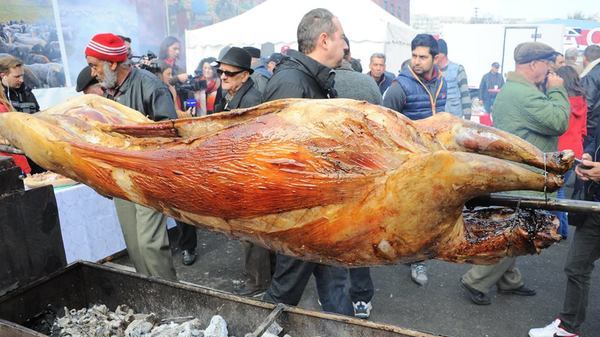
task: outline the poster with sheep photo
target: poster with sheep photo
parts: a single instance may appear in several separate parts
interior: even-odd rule
[[[0,49],[0,57],[12,55],[21,59],[25,65],[25,84],[34,89],[60,87],[65,86],[65,74],[52,2],[51,0],[0,0]]]
[[[104,0],[101,4],[83,0],[55,0],[65,47],[66,62],[71,83],[76,83],[76,79],[81,69],[87,65],[84,53],[86,45],[95,34],[108,32],[130,38],[133,55],[138,56],[146,55],[150,51],[157,55],[161,41],[167,34],[167,20],[164,0]],[[135,57],[133,62],[140,59]]]

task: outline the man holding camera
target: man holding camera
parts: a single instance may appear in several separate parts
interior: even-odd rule
[[[0,76],[6,96],[15,110],[20,112],[29,113],[39,112],[40,108],[39,105],[32,91],[24,83],[24,72],[23,61],[11,55],[0,58]]]
[[[155,121],[177,118],[172,96],[168,88],[155,76],[147,71],[130,66],[127,62],[128,50],[122,39],[110,33],[96,34],[90,41],[85,49],[86,60],[91,69],[92,76],[96,77],[105,91],[105,96],[137,111]],[[173,266],[166,225],[166,216],[150,208],[122,199],[114,198],[117,213],[121,226],[129,255],[137,271],[143,274],[160,277],[165,279],[176,280],[175,270]]]

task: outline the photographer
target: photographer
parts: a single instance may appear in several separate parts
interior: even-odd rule
[[[15,110],[16,111],[27,113],[33,113],[38,112],[40,108],[38,103],[30,88],[27,87],[24,83],[24,71],[23,62],[18,58],[11,56],[7,56],[0,58],[0,76],[4,89],[4,93],[10,103]]]
[[[147,65],[142,65],[141,68],[149,71],[157,76],[169,89],[172,95],[178,118],[182,118],[191,117],[196,115],[196,109],[194,97],[194,90],[196,87],[191,78],[183,84],[172,84],[172,68],[173,67],[162,61],[154,60]],[[190,103],[193,101],[193,106],[186,106],[186,102]]]
[[[173,96],[175,108],[178,118],[182,118],[191,117],[196,115],[196,109],[194,97],[193,88],[190,84],[177,87],[170,83],[172,79],[172,67],[166,63],[155,59],[148,64],[141,65],[142,69],[148,70],[157,76],[169,89]],[[197,238],[196,227],[186,223],[176,220],[177,227],[180,233],[177,245],[182,254],[182,261],[183,265],[192,265],[195,261],[197,257],[196,249],[197,247]],[[187,104],[194,102],[193,106],[186,106],[186,102]]]

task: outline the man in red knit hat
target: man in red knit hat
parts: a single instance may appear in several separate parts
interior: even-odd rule
[[[177,118],[172,96],[168,88],[155,76],[147,71],[133,67],[126,62],[128,51],[127,47],[122,39],[111,33],[96,34],[90,41],[85,49],[86,60],[91,69],[92,76],[96,77],[100,84],[105,89],[105,96],[135,110],[156,121]],[[166,216],[150,208],[121,199],[114,198],[117,213],[126,243],[128,253],[137,271],[147,275],[161,277],[165,279],[176,280],[166,228]]]

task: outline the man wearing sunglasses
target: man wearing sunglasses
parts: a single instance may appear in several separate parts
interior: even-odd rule
[[[262,97],[255,84],[250,76],[253,72],[251,65],[252,58],[249,52],[243,48],[235,47],[231,47],[226,53],[218,62],[217,72],[220,77],[222,89],[225,94],[221,101],[216,104],[215,108],[215,112],[227,111],[240,108],[248,108],[260,104]],[[263,295],[269,285],[271,278],[271,252],[267,249],[249,242],[242,242],[242,246],[244,251],[244,272],[246,278],[240,287],[233,290],[236,294],[244,296],[258,297]]]
[[[221,79],[222,90],[225,92],[225,95],[215,108],[216,112],[228,111],[234,109],[251,107],[261,103],[261,93],[257,90],[253,81],[250,76],[253,72],[251,65],[251,56],[244,48],[232,47],[227,52],[218,62],[218,67],[217,72]]]

